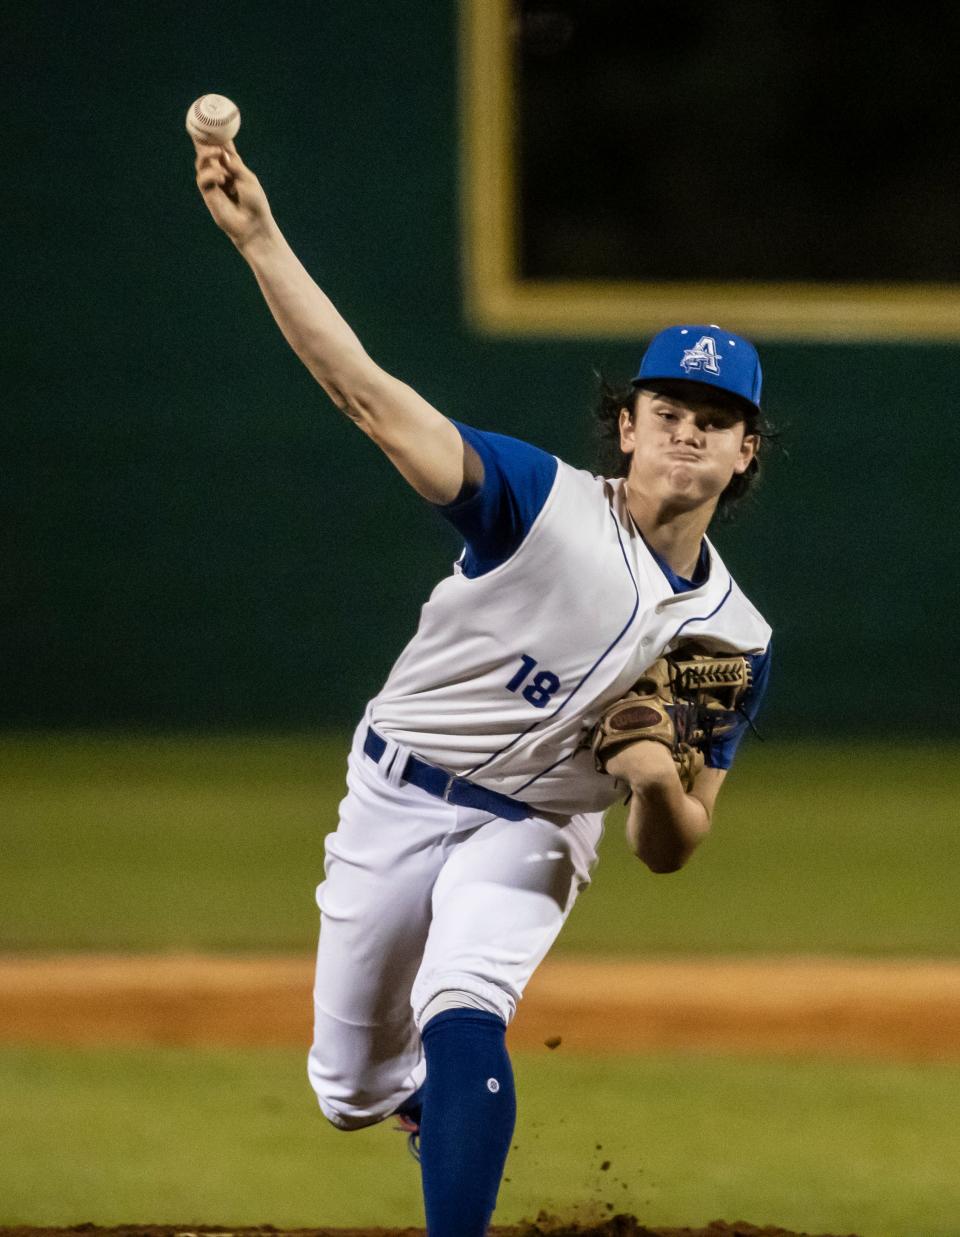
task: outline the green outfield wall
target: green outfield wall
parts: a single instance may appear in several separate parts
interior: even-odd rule
[[[351,723],[415,628],[421,604],[460,550],[455,536],[332,405],[280,336],[249,269],[209,218],[197,191],[183,120],[188,102],[206,90],[230,94],[243,108],[242,153],[261,179],[289,242],[377,359],[450,416],[529,439],[578,466],[591,467],[594,369],[629,378],[645,340],[493,338],[469,328],[464,311],[459,188],[457,7],[452,0],[259,4],[244,0],[225,15],[182,5],[48,3],[22,13],[7,45],[0,104],[7,141],[3,446],[0,474],[0,630],[3,664],[0,722],[9,728],[308,728]],[[714,537],[736,577],[776,629],[776,666],[763,730],[770,734],[958,730],[957,671],[943,662],[960,585],[957,488],[959,347],[950,344],[807,345],[761,342],[768,411],[786,433],[755,502]]]

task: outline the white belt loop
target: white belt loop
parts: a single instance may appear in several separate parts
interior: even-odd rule
[[[403,773],[408,759],[411,754],[411,750],[384,735],[385,749],[378,763],[378,767],[381,775],[388,784],[394,787],[400,787],[403,783]]]

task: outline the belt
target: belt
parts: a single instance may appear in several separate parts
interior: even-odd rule
[[[452,805],[478,809],[508,820],[526,819],[532,815],[532,809],[524,802],[485,788],[422,760],[410,753],[401,775],[403,780]],[[365,754],[378,764],[386,749],[386,742],[372,727],[368,727],[363,748]]]

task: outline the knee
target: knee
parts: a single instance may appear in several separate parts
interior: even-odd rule
[[[386,1117],[388,1113],[372,1118],[365,1114],[359,1109],[351,1109],[342,1104],[338,1107],[334,1107],[330,1102],[318,1096],[318,1104],[322,1115],[332,1127],[341,1132],[350,1132],[368,1127],[378,1123]]]
[[[349,1086],[342,1082],[335,1086],[330,1086],[315,1078],[311,1072],[311,1084],[315,1093],[321,1114],[332,1127],[343,1132],[350,1132],[378,1124],[392,1114],[405,1097],[402,1091],[392,1090],[387,1094],[359,1085]]]
[[[379,1044],[379,1051],[373,1052],[367,1038],[361,1037],[359,1043],[348,1037],[339,1037],[333,1045],[320,1035],[315,1040],[307,1059],[307,1074],[322,1114],[334,1128],[344,1131],[361,1129],[382,1122],[421,1084],[425,1071],[418,1036],[411,1023],[403,1038],[402,1044]]]

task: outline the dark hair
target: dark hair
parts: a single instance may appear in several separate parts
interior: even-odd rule
[[[744,422],[746,434],[757,436],[762,444],[776,441],[780,436],[763,414],[745,399],[707,384],[684,380],[652,380],[638,385],[614,386],[598,371],[600,390],[595,409],[596,427],[599,442],[598,463],[604,476],[627,477],[632,454],[621,452],[619,422],[621,410],[626,409],[633,419],[640,392],[645,390],[678,398],[695,393],[698,400],[708,401],[712,407],[727,411],[732,417],[731,423]],[[716,516],[730,520],[733,515],[733,509],[757,483],[760,473],[759,452],[753,458],[744,473],[734,475],[719,497]]]

